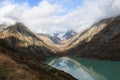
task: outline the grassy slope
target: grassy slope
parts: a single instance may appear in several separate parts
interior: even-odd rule
[[[1,46],[0,47],[0,80],[22,80],[20,79],[27,80],[67,80],[65,79],[70,80],[77,80],[68,74],[64,72],[53,68],[44,64],[42,64],[40,59],[36,58],[36,57],[29,54],[28,56],[26,53],[21,54],[23,53],[16,52],[12,52],[9,50]]]

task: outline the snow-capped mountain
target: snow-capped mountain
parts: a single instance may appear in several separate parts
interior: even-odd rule
[[[66,40],[74,36],[76,33],[74,30],[69,30],[66,32],[58,32],[51,34],[42,34],[44,35],[51,39],[54,43],[58,43],[63,40]]]
[[[76,33],[74,30],[70,30],[66,32],[63,37],[64,39],[68,39],[74,36]]]
[[[51,34],[53,35],[47,34],[44,35],[51,39],[54,43],[58,43],[62,40],[56,35],[58,34]]]
[[[66,32],[60,32],[53,34],[55,35],[61,39],[62,40],[66,40],[74,36],[76,33],[74,30],[69,30]]]

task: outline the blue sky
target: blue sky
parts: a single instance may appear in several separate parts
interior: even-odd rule
[[[56,4],[55,3],[60,5],[65,9],[68,11],[70,11],[74,9],[78,6],[82,5],[84,1],[85,0],[45,0],[52,4]],[[46,1],[44,0],[12,0],[16,3],[22,3],[26,2],[32,7],[36,6],[42,1]]]
[[[21,4],[27,2],[25,3],[29,3],[28,4],[31,8],[37,6],[43,1],[47,1],[51,4],[57,4],[61,6],[64,10],[62,13],[55,14],[55,15],[60,16],[62,16],[68,13],[69,12],[73,11],[74,10],[79,6],[82,6],[84,1],[86,0],[7,0],[9,1],[13,1],[14,4]],[[3,0],[3,1],[4,1],[5,0]]]
[[[9,1],[10,1],[15,4],[20,3],[20,4],[26,2],[32,7],[35,6],[39,5],[37,4],[42,0],[0,0],[0,2]]]
[[[18,3],[22,3],[27,2],[31,7],[35,6],[39,5],[37,4],[42,0],[14,0],[14,2]]]
[[[64,10],[65,11],[56,15],[60,15],[58,16],[63,15],[64,15],[69,12],[75,9],[79,6],[82,6],[84,1],[86,0],[0,0],[0,2],[3,1],[10,1],[14,4],[18,4],[27,3],[31,8],[37,6],[43,1],[47,1],[51,4],[57,4],[61,6]]]
[[[54,4],[54,3],[57,3],[64,6],[64,7],[71,8],[71,7],[75,7],[82,4],[84,0],[46,0],[46,1],[49,1],[49,2]],[[18,3],[26,2],[29,3],[29,5],[34,6],[38,5],[39,2],[41,2],[42,0],[12,0]],[[44,1],[44,0],[43,0]]]

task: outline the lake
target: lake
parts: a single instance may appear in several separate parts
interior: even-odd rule
[[[60,70],[66,71],[65,72],[70,74],[74,77],[79,80],[120,80],[120,62],[114,61],[97,60],[90,59],[86,59],[74,57],[54,57],[56,58],[51,58],[47,59],[44,63],[45,63],[51,66]]]

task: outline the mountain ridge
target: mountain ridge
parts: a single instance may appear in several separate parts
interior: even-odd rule
[[[71,55],[83,57],[88,57],[88,50],[92,50],[92,52],[90,52],[89,57],[97,58],[102,59],[104,58],[109,59],[108,55],[107,55],[103,57],[100,54],[100,50],[98,50],[99,48],[98,49],[93,47],[92,44],[93,42],[95,46],[96,47],[102,46],[103,43],[109,40],[110,40],[120,33],[119,25],[120,17],[119,15],[118,17],[106,19],[99,22],[100,23],[95,24],[88,29],[81,33],[76,34],[76,35],[69,39],[64,41],[60,42],[62,44],[55,44],[49,37],[42,35],[38,35],[30,31],[28,28],[22,26],[24,26],[24,25],[20,23],[15,23],[17,24],[13,25],[12,24],[13,30],[9,29],[11,28],[11,26],[2,30],[4,31],[0,34],[1,44],[5,42],[6,43],[10,44],[9,47],[11,45],[15,47],[19,47],[15,49],[12,47],[10,48],[16,50],[21,51],[22,49],[29,52],[34,54],[39,55],[39,53],[41,53],[40,55],[42,59],[42,56],[46,57],[62,55]],[[98,39],[95,41],[93,41],[97,35],[102,35],[97,37],[100,38]],[[15,38],[13,39],[14,38],[3,39],[6,38],[9,36],[9,37],[11,36]],[[107,33],[112,35],[104,35],[105,32],[109,32]],[[96,41],[98,41],[100,45],[99,45],[97,46],[97,42]],[[93,51],[94,56],[96,56],[97,57],[93,57],[92,53]],[[119,56],[117,59],[113,58],[116,60],[119,60]],[[8,33],[4,30],[8,30],[9,31]],[[91,47],[89,47],[87,46],[91,44]],[[11,44],[13,40],[13,42],[15,43]],[[107,49],[106,46],[104,49]],[[22,47],[20,50],[20,46]],[[13,34],[10,33],[14,32],[13,33]],[[26,49],[23,49],[24,47]],[[103,52],[103,53],[107,54],[104,52]],[[20,30],[23,29],[25,30]],[[119,47],[119,42],[118,45]],[[16,30],[16,34],[15,32]],[[104,51],[106,50],[102,50]],[[21,26],[23,27],[20,27]],[[118,37],[119,39],[119,36]],[[118,53],[119,55],[119,52]]]
[[[22,79],[27,80],[77,80],[70,75],[64,72],[51,67],[42,63],[42,61],[48,58],[48,57],[63,56],[75,56],[85,58],[99,59],[106,60],[113,60],[120,61],[120,16],[118,16],[118,17],[106,19],[96,24],[95,24],[88,29],[81,33],[77,33],[76,35],[72,37],[67,40],[62,41],[59,43],[54,43],[49,37],[42,35],[38,35],[34,33],[30,30],[23,24],[21,23],[17,23],[13,25],[2,27],[0,30],[0,72],[2,68],[2,73],[0,73],[0,79],[3,80],[10,80],[8,79],[14,80],[18,80],[22,78]],[[16,74],[16,76],[14,75],[11,74]],[[13,64],[13,66],[10,65]]]
[[[13,33],[8,35],[8,32],[14,31],[14,28],[12,28],[10,27],[10,30],[9,27],[4,30],[3,31],[4,34],[1,33],[0,36],[1,40],[0,38],[0,80],[21,80],[19,79],[28,80],[67,80],[65,79],[70,80],[77,80],[70,75],[64,72],[51,67],[42,63],[42,60],[45,59],[46,56],[43,55],[42,52],[42,48],[40,46],[38,49],[34,49],[37,50],[41,48],[41,50],[38,51],[42,53],[41,54],[38,54],[36,55],[37,52],[30,52],[32,51],[30,47],[29,46],[29,45],[22,47],[20,47],[20,46],[16,44],[23,41],[22,40],[25,42],[27,41],[24,36],[20,37],[22,35],[20,33],[16,32],[16,34],[14,34],[14,32]],[[35,46],[31,47],[34,48],[38,48]],[[19,37],[15,37],[18,36],[18,33],[19,35]],[[27,37],[29,36],[31,35],[27,35]],[[33,38],[37,39],[36,37]],[[30,44],[30,42],[27,43]],[[22,44],[24,45],[23,42]],[[9,31],[6,31],[7,30]],[[5,38],[6,37],[8,38]],[[44,53],[45,55],[45,52]],[[14,66],[11,66],[12,65]]]

